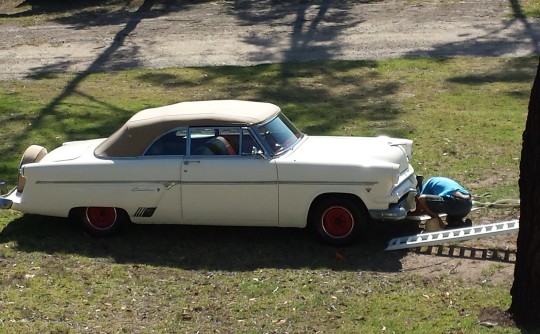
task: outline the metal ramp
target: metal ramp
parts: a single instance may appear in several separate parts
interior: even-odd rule
[[[438,245],[449,242],[460,241],[482,238],[483,237],[509,233],[518,231],[519,227],[519,220],[513,220],[511,221],[503,222],[481,225],[470,227],[432,232],[428,233],[422,233],[415,235],[396,238],[390,240],[386,249],[384,250],[392,250]]]

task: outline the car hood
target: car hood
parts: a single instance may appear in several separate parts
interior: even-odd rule
[[[95,139],[93,140],[78,141],[66,142],[61,146],[53,150],[46,155],[41,161],[42,163],[68,161],[78,159],[84,155],[88,155],[93,159],[93,150],[105,139]]]
[[[394,164],[398,165],[401,173],[409,168],[409,156],[412,150],[412,140],[383,137],[360,137],[326,136],[309,136],[301,143],[286,155],[284,160],[291,160],[297,163],[304,163],[336,165],[388,166],[388,164]]]

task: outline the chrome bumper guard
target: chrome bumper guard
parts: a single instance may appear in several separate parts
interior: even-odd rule
[[[0,197],[0,209],[10,209],[12,205],[12,201],[4,198]]]
[[[411,190],[396,203],[390,205],[388,209],[384,210],[370,210],[369,213],[372,219],[379,220],[401,220],[407,217],[408,212],[416,210],[416,201],[417,189],[409,189]]]
[[[10,209],[12,205],[12,201],[3,197],[0,196],[0,209]],[[4,195],[8,193],[7,188],[5,182],[0,182],[0,195]]]

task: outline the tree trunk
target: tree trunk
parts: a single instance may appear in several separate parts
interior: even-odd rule
[[[520,169],[519,187],[520,191],[520,225],[517,242],[517,252],[513,285],[511,289],[512,301],[509,311],[518,323],[524,325],[540,325],[540,63],[539,65],[530,96],[526,126],[523,136]]]

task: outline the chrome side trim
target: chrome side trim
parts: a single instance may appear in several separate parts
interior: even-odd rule
[[[40,184],[44,185],[49,184],[86,185],[93,184],[97,185],[102,184],[154,184],[158,183],[163,185],[167,190],[179,184],[182,185],[237,185],[241,184],[252,185],[279,184],[284,185],[319,185],[360,186],[372,186],[378,183],[376,182],[341,182],[331,181],[327,182],[315,181],[186,181],[183,182],[179,181],[148,181],[133,180],[129,181],[36,181],[36,184]]]
[[[265,185],[269,184],[284,185],[322,185],[326,186],[330,185],[347,186],[372,186],[378,182],[332,182],[310,181],[189,181],[187,182],[182,182],[182,185],[244,185]]]
[[[181,183],[180,181],[162,180],[158,180],[152,181],[147,180],[145,181],[137,180],[115,181],[109,180],[107,181],[37,181],[34,183],[43,185],[50,184],[79,184],[83,185],[94,184],[157,184],[155,183],[163,184],[167,189],[177,184]]]
[[[287,184],[310,185],[342,185],[363,186],[372,186],[378,183],[379,182],[357,182],[341,181],[343,182],[333,181],[324,182],[318,181],[281,181],[280,184],[284,184],[289,185]]]
[[[188,181],[186,182],[182,182],[182,185],[206,185],[210,186],[217,185],[276,185],[279,183],[276,181]]]

